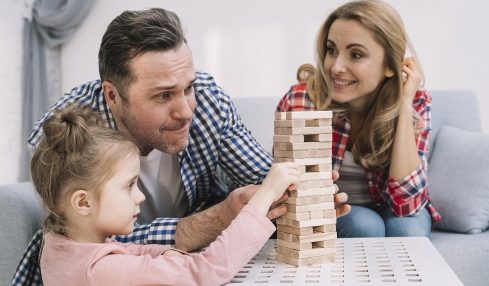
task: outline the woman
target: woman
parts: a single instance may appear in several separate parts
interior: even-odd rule
[[[333,131],[333,168],[340,173],[338,187],[349,195],[352,210],[350,214],[338,219],[337,228],[339,237],[394,236],[428,236],[433,222],[442,219],[430,202],[428,194],[426,155],[430,130],[430,96],[420,88],[423,82],[423,73],[405,32],[401,18],[393,8],[381,1],[354,1],[340,6],[327,18],[319,33],[316,45],[317,68],[307,65],[300,66],[298,73],[299,84],[293,86],[278,104],[277,111],[334,110]]]

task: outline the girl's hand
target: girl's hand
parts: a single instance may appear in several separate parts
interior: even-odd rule
[[[297,165],[293,163],[289,162],[283,163],[277,163],[272,166],[267,176],[263,182],[261,188],[268,192],[272,193],[273,201],[278,200],[289,187],[300,180],[300,173]]]
[[[407,104],[411,105],[415,95],[420,86],[423,81],[423,77],[418,65],[412,57],[404,58],[402,70],[404,75],[403,80],[403,87],[402,89],[401,100],[405,100]]]

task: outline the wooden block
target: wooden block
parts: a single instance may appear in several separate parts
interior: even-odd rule
[[[288,158],[274,157],[274,162],[293,162],[297,164],[298,165],[306,166],[321,165],[327,165],[331,166],[332,159],[331,157],[319,158],[306,158],[302,159]],[[331,171],[331,167],[329,170],[323,170],[326,171]]]
[[[297,150],[293,151],[275,150],[273,151],[275,157],[286,158],[302,159],[307,158],[314,158],[331,157],[332,155],[332,150],[330,149],[320,149],[316,150]],[[287,135],[274,135],[277,136],[289,136]],[[290,138],[289,138],[291,140],[295,140]],[[282,139],[285,140],[289,140],[287,139]],[[288,142],[291,143],[295,143],[293,142]],[[274,141],[277,142],[279,141]]]
[[[330,224],[326,224],[318,226],[313,227],[313,233],[327,233],[336,232],[336,223],[332,223]]]
[[[328,187],[333,185],[333,180],[331,179],[327,179],[325,180],[317,180],[299,181],[300,182],[296,183],[296,187],[298,190],[305,189],[321,188]]]
[[[323,264],[327,263],[331,263],[335,261],[335,254],[330,254],[322,256],[311,257],[307,258],[291,258],[279,253],[277,253],[277,261],[285,263],[296,266],[310,266]]]
[[[310,219],[312,220],[302,221],[298,221],[289,219],[282,217],[281,217],[276,220],[277,224],[279,224],[291,226],[297,228],[310,227],[314,227],[331,224],[336,224],[336,218]]]
[[[319,219],[324,218],[324,211],[312,211],[308,212],[310,213],[310,219]]]
[[[320,164],[310,165],[306,166],[306,172],[317,172],[330,171],[332,168],[332,164],[330,163],[326,163],[328,164]]]
[[[329,209],[334,209],[334,202],[322,202],[324,203],[311,204],[301,205],[287,204],[288,210],[290,212],[294,212],[299,213],[301,212],[322,210]]]
[[[323,126],[319,127],[275,127],[274,130],[274,134],[277,135],[308,135],[327,134],[331,134],[332,132],[332,126]]]
[[[286,241],[297,242],[305,243],[308,242],[317,242],[336,239],[337,238],[337,234],[336,232],[328,233],[322,233],[318,232],[320,233],[314,233],[310,235],[301,235],[285,233],[287,238]],[[278,234],[277,232],[277,236],[278,238]]]
[[[327,157],[331,157],[332,155],[332,149],[319,149],[315,150],[305,150],[305,158],[314,158]],[[294,152],[299,152],[297,151],[291,151]],[[298,157],[293,157],[296,158]]]
[[[334,185],[326,187],[320,188],[303,189],[291,190],[289,194],[290,197],[307,197],[311,196],[328,195],[335,194],[336,190]]]
[[[336,246],[337,238],[323,241],[314,242],[320,247],[329,248],[336,248]]]
[[[325,209],[327,210],[323,210],[323,217],[326,218],[335,218],[336,216],[336,210],[334,209]],[[333,198],[334,200],[334,197]]]
[[[312,134],[310,135],[303,135],[304,137],[304,142],[326,142],[330,144],[331,144],[332,140],[332,134]]]
[[[305,150],[326,149],[330,149],[331,147],[331,143],[327,142],[306,142],[302,143],[278,143],[274,144],[274,149],[277,150],[284,150],[288,151],[301,150]]]
[[[320,119],[315,119],[305,120],[305,125],[306,127],[310,127],[327,126],[332,125],[332,119],[328,118],[324,118]]]
[[[298,221],[309,220],[311,219],[311,215],[310,212],[301,212],[297,213],[293,212],[287,212],[286,214],[281,217],[283,217],[289,219]],[[322,215],[321,219],[323,217]]]
[[[281,224],[278,221],[277,224],[277,232],[281,232],[293,234],[302,235],[309,235],[313,234],[313,227],[308,227],[298,228],[287,225]]]
[[[277,120],[281,120],[288,119],[286,120],[297,119],[317,119],[326,118],[330,118],[334,117],[332,111],[296,111],[292,112],[275,112],[275,119]]]
[[[330,194],[331,195],[321,195],[313,196],[295,197],[289,196],[289,198],[284,202],[288,204],[299,205],[305,205],[322,203],[327,202],[332,202],[334,201],[334,197]],[[322,212],[321,217],[323,217],[324,210],[323,212],[323,210],[320,211]]]
[[[301,250],[291,249],[286,247],[280,246],[277,247],[277,252],[291,258],[302,258],[313,257],[322,256],[330,254],[335,254],[336,250],[336,248],[315,247],[311,249],[305,250]]]
[[[304,141],[304,135],[274,135],[273,138],[273,142],[276,143],[303,143]]]
[[[323,180],[332,179],[332,172],[307,172],[300,175],[300,179],[301,181],[314,180]]]
[[[274,120],[274,127],[305,127],[307,123],[307,121],[302,119],[297,119],[295,120]],[[320,125],[308,125],[311,126],[322,126]],[[323,119],[326,120],[328,119]]]
[[[310,242],[303,243],[299,242],[295,242],[287,241],[279,239],[276,239],[276,244],[279,246],[287,247],[287,248],[299,250],[305,250],[312,249],[312,243]]]

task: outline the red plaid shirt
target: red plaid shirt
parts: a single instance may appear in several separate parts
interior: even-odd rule
[[[366,171],[366,176],[368,185],[368,189],[371,200],[377,205],[384,204],[388,204],[393,212],[397,216],[408,216],[417,214],[425,206],[430,213],[433,221],[438,221],[442,218],[432,205],[428,195],[427,164],[426,156],[428,151],[428,138],[431,131],[431,117],[430,113],[431,97],[424,91],[418,91],[413,101],[413,106],[420,116],[425,126],[416,139],[419,154],[421,161],[420,165],[407,176],[399,180],[389,177],[388,169],[379,171]],[[346,114],[337,114],[333,123],[332,161],[334,169],[339,171],[341,166],[349,135],[350,127],[350,122]],[[283,112],[290,111],[302,111],[315,110],[315,106],[308,96],[307,91],[306,83],[302,82],[292,87],[286,95],[282,98],[277,107],[277,111]]]

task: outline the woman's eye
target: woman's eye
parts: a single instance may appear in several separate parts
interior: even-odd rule
[[[335,52],[333,47],[327,47],[326,50],[326,54],[333,55],[334,53]]]
[[[360,53],[356,52],[352,52],[351,55],[352,58],[355,59],[360,59],[364,56]]]

